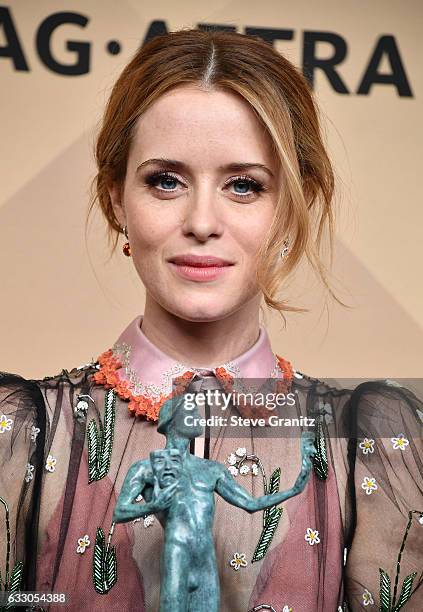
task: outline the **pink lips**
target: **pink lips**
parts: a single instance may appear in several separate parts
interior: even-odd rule
[[[202,256],[191,254],[185,254],[183,255],[179,255],[172,258],[169,261],[178,265],[209,267],[220,267],[225,266],[232,265],[232,263],[226,260],[210,255],[202,255]]]
[[[214,280],[227,272],[233,264],[230,262],[210,255],[200,256],[188,254],[173,257],[169,262],[178,275],[189,280],[204,281]]]

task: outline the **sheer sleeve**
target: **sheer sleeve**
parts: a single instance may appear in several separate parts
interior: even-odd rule
[[[0,581],[2,590],[35,590],[36,557],[37,547],[39,502],[42,474],[46,428],[46,418],[44,402],[40,389],[34,381],[29,381],[15,374],[0,372],[0,522]]]
[[[355,456],[350,489],[355,500],[355,530],[346,565],[346,586],[351,609],[379,610],[383,612],[396,612],[404,607],[407,612],[417,612],[422,609],[423,531],[423,461],[422,434],[423,403],[412,391],[393,381],[372,381],[360,384],[351,395],[349,408],[354,418],[355,434],[350,443],[350,450]]]

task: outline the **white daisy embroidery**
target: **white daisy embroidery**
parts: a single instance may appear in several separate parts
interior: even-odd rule
[[[393,449],[395,450],[396,449],[405,450],[405,449],[409,444],[409,439],[405,438],[404,434],[400,434],[398,435],[400,436],[391,438],[391,441],[393,445]]]
[[[246,452],[246,448],[242,447],[239,447],[235,452],[238,457],[243,457],[247,454]]]
[[[253,463],[251,467],[251,471],[253,475],[257,476],[259,473],[259,469],[257,464],[255,463]]]
[[[319,402],[319,409],[324,416],[324,418],[327,424],[329,424],[333,422],[332,409],[332,405],[328,402],[323,402],[321,399]]]
[[[363,454],[373,453],[374,451],[374,445],[375,441],[372,439],[364,438],[364,439],[359,445],[359,446],[362,450]]]
[[[79,400],[76,405],[75,409],[74,410],[75,414],[79,414],[84,415],[87,413],[89,405],[87,401],[85,400]]]
[[[5,431],[10,431],[12,426],[13,420],[7,417],[6,415],[2,414],[0,417],[0,433],[2,433]]]
[[[311,545],[317,544],[320,543],[319,532],[320,531],[314,530],[309,527],[305,535],[305,540]]]
[[[242,465],[239,469],[239,473],[243,475],[245,475],[249,473],[250,471],[250,469],[248,465]]]
[[[287,605],[283,605],[285,606],[283,607],[282,612],[292,612],[292,608]]]
[[[369,495],[375,490],[377,490],[378,486],[376,483],[376,479],[365,476],[361,485],[362,489],[364,489],[367,495]]]
[[[86,533],[83,537],[78,539],[78,546],[76,550],[79,553],[84,553],[86,548],[90,545],[90,542],[89,537]]]
[[[240,567],[246,567],[247,565],[246,555],[242,552],[241,554],[236,552],[230,562],[231,567],[235,568],[233,569],[237,571],[238,571]]]
[[[155,518],[152,514],[145,516],[144,519],[143,523],[145,528],[149,527],[154,524]]]
[[[238,470],[234,465],[233,467],[232,465],[228,467],[228,471],[234,476],[237,476],[238,474]]]
[[[28,482],[33,479],[34,465],[27,463],[26,466],[26,470],[25,481]]]
[[[30,436],[31,440],[35,441],[39,432],[41,430],[33,425],[32,425],[31,429],[31,433]]]
[[[237,461],[237,458],[235,454],[233,453],[232,453],[227,457],[226,462],[230,465],[235,465]]]
[[[52,472],[55,471],[55,466],[57,462],[57,459],[53,456],[50,453],[47,458],[45,467],[48,471]]]
[[[374,603],[374,601],[371,593],[370,593],[366,588],[362,595],[363,603],[364,606],[373,605]]]

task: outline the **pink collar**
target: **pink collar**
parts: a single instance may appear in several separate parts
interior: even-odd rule
[[[225,389],[231,390],[235,378],[265,379],[270,378],[283,379],[285,389],[290,384],[294,371],[290,363],[273,353],[266,329],[261,325],[258,340],[250,349],[232,360],[214,368],[199,369],[177,361],[163,352],[146,337],[141,328],[143,315],[138,315],[121,334],[111,349],[101,354],[98,359],[99,371],[94,374],[94,381],[108,388],[113,388],[122,399],[129,400],[128,411],[134,415],[144,416],[149,420],[157,421],[160,408],[164,401],[175,395],[180,395],[195,375],[214,375],[221,382]],[[172,392],[173,380],[177,383],[176,392]]]

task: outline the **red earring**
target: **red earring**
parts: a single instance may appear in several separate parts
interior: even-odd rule
[[[129,242],[126,242],[123,246],[123,253],[128,257],[132,256],[131,255],[131,250]],[[128,238],[127,227],[123,225],[122,230],[128,240]]]

